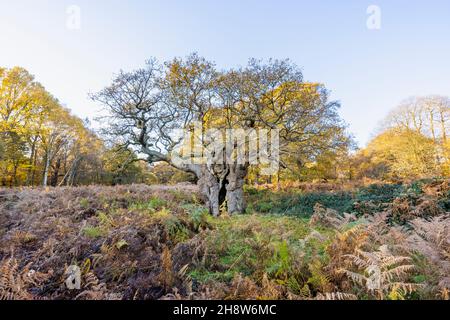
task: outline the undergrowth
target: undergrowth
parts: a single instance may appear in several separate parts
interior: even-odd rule
[[[195,188],[135,185],[131,186],[40,189],[0,190],[0,298],[5,299],[317,299],[449,299],[450,294],[450,220],[448,212],[449,186],[448,181],[430,180],[403,185],[373,185],[352,190],[326,191],[273,191],[248,188],[246,192],[249,207],[246,214],[213,218],[203,206]],[[74,266],[80,269],[80,287],[72,290],[66,285],[73,275]]]

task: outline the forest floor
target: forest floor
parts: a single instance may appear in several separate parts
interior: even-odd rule
[[[248,207],[246,214],[231,217],[225,214],[218,218],[211,217],[202,205],[194,185],[160,186],[135,185],[110,187],[94,186],[70,188],[0,189],[0,299],[448,299],[450,295],[450,181],[430,180],[404,184],[381,184],[351,189],[317,186],[276,191],[265,189],[246,188]],[[75,288],[70,280],[77,276],[78,269],[80,274],[80,288]]]

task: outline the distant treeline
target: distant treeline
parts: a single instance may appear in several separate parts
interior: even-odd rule
[[[0,68],[0,186],[32,186],[39,185],[48,186],[91,184],[109,184],[139,182],[145,182],[148,177],[148,169],[145,163],[134,161],[136,157],[129,151],[106,146],[103,140],[98,137],[89,127],[89,123],[73,115],[54,97],[23,68],[17,67],[10,69]]]
[[[161,183],[173,183],[183,181],[196,182],[192,176],[162,164],[151,166],[144,161],[140,161],[134,152],[106,142],[89,127],[89,122],[73,115],[23,68],[15,67],[11,69],[0,68],[0,186],[50,186],[96,184]],[[382,180],[411,179],[450,175],[450,145],[448,137],[450,110],[450,101],[449,97],[429,96],[408,99],[387,117],[377,135],[364,149],[356,150],[353,143],[344,143],[342,147],[331,150],[321,150],[312,157],[301,153],[287,160],[289,166],[283,166],[278,175],[270,177],[260,176],[258,167],[250,168],[246,183],[275,183],[281,181],[352,180],[367,178]]]

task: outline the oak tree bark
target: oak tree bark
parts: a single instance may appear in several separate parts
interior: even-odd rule
[[[198,182],[199,189],[206,206],[212,215],[217,216],[219,215],[222,209],[232,215],[242,213],[245,211],[245,204],[243,188],[248,169],[246,165],[232,164],[227,164],[223,165],[218,165],[210,167],[206,165],[202,165]]]

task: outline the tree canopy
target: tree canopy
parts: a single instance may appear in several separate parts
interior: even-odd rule
[[[235,129],[250,130],[265,129],[272,138],[277,133],[277,146],[270,154],[276,153],[283,169],[292,166],[301,167],[307,162],[312,162],[325,152],[350,146],[350,139],[345,132],[345,127],[338,114],[339,103],[329,100],[329,93],[322,84],[305,82],[299,68],[288,60],[275,60],[263,61],[251,59],[246,67],[218,71],[215,64],[194,53],[183,59],[179,58],[161,64],[151,58],[143,68],[129,72],[121,71],[115,78],[110,86],[92,96],[93,101],[101,102],[108,114],[105,118],[108,124],[105,133],[125,149],[131,148],[151,163],[165,161],[180,169],[194,173],[199,179],[215,214],[222,202],[235,203],[236,211],[242,211],[244,207],[241,203],[243,180],[247,174],[250,162],[236,163],[235,159],[227,158],[223,161],[222,151],[218,151],[202,165],[188,162],[175,162],[171,153],[181,145],[191,143],[192,135],[177,136],[173,133],[178,129],[188,129],[196,123],[200,125],[200,133],[196,136],[203,150],[208,148],[212,141],[205,132],[210,127],[218,130]],[[226,195],[216,203],[222,191],[229,194],[238,193],[239,201]],[[235,142],[234,148],[247,142],[243,140]]]
[[[408,179],[438,177],[439,176],[448,177],[450,173],[450,146],[448,141],[450,110],[450,98],[441,96],[427,96],[423,97],[413,97],[404,101],[387,116],[383,122],[379,134],[362,150],[354,158],[357,178],[365,176],[377,179]]]

